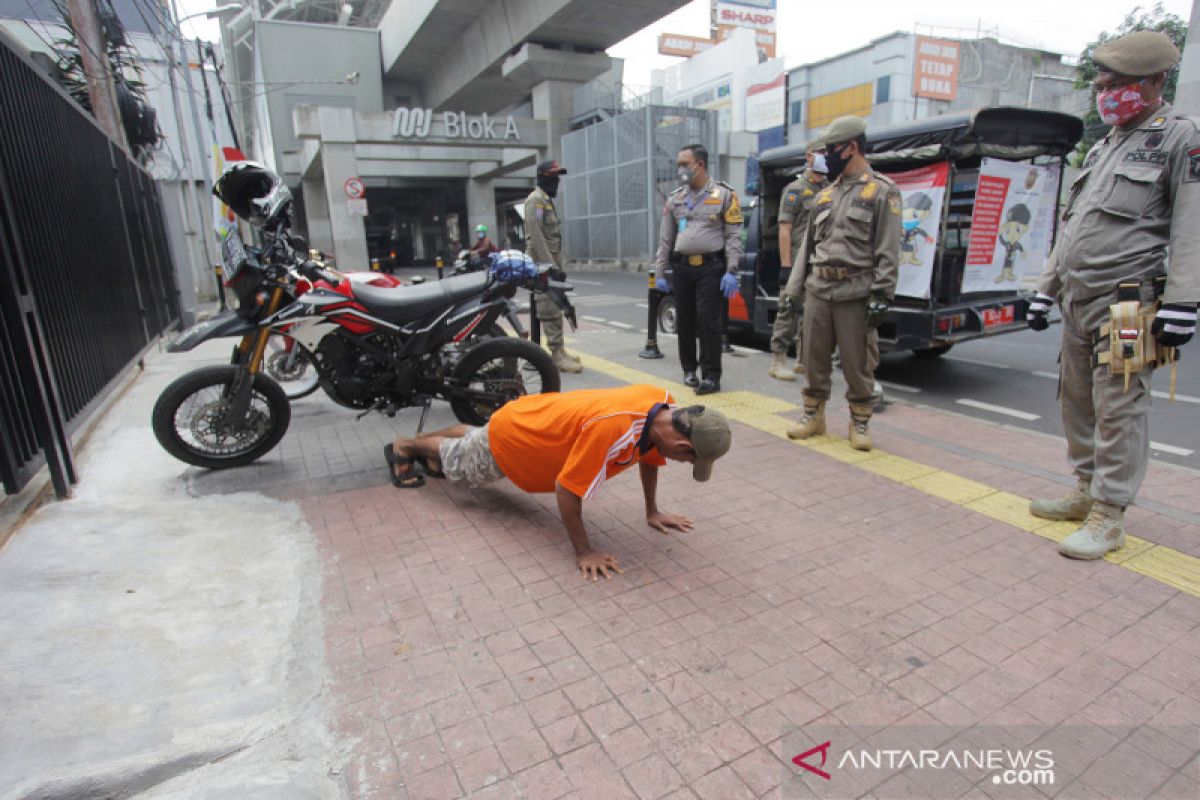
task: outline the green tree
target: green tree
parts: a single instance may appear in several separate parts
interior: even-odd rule
[[[1165,12],[1161,3],[1157,3],[1149,11],[1137,6],[1128,14],[1115,32],[1102,31],[1096,40],[1089,43],[1081,54],[1076,68],[1075,87],[1079,89],[1089,89],[1098,72],[1094,57],[1094,51],[1098,46],[1132,32],[1142,30],[1160,31],[1166,34],[1182,52],[1186,40],[1188,28],[1187,21],[1173,14]],[[1077,165],[1093,144],[1107,132],[1108,128],[1100,119],[1093,101],[1084,119],[1085,127],[1083,137],[1077,149],[1073,159]],[[1164,88],[1164,100],[1173,101],[1178,77],[1178,69],[1173,69],[1168,75]]]

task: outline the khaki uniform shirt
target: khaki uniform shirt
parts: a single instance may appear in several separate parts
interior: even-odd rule
[[[543,189],[537,187],[527,197],[524,204],[525,251],[536,264],[554,264],[559,270],[563,269],[561,253],[561,227],[553,202]]]
[[[1123,132],[1115,127],[1087,153],[1082,171],[1072,184],[1062,217],[1058,239],[1040,278],[1038,291],[1080,304],[1115,292],[1122,280],[1140,280],[1145,287],[1155,276],[1168,274],[1163,302],[1194,303],[1200,300],[1200,119],[1180,114],[1167,104],[1135,130]],[[1169,273],[1167,267],[1168,246],[1170,258]]]
[[[808,219],[814,206],[817,193],[827,185],[828,181],[823,177],[816,181],[810,180],[806,172],[785,186],[781,196],[780,207],[777,220],[780,225],[792,225],[790,263],[795,266],[798,252],[803,239]]]
[[[889,299],[893,298],[897,282],[901,231],[902,196],[893,181],[869,169],[851,180],[843,176],[817,194],[806,228],[802,246],[785,291],[790,294],[801,294],[801,289],[825,300],[835,302],[866,298],[875,290],[881,291]],[[826,279],[813,271],[815,267],[845,268],[849,274],[843,279]]]
[[[656,274],[663,275],[673,252],[685,255],[698,255],[724,252],[727,272],[736,273],[744,250],[741,238],[743,219],[736,193],[727,184],[710,179],[700,191],[694,193],[687,185],[676,189],[668,198],[664,208],[655,260]]]

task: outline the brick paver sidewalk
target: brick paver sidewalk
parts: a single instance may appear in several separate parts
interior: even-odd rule
[[[357,742],[345,776],[356,797],[725,798],[773,796],[796,769],[782,737],[798,725],[1188,725],[1200,720],[1200,599],[1116,563],[1078,563],[1059,557],[1044,537],[747,425],[735,425],[735,448],[717,466],[712,483],[695,484],[686,468],[670,464],[660,477],[660,505],[697,521],[692,533],[663,536],[645,526],[637,477],[613,480],[584,510],[594,544],[620,557],[625,575],[595,585],[580,580],[551,496],[529,496],[504,483],[477,490],[432,479],[419,491],[384,486],[308,496],[301,504],[320,540],[325,566],[326,648],[341,732]],[[1132,768],[1159,787],[1156,796],[1195,796],[1196,749],[1130,735],[1082,779],[1044,793],[1064,797],[1120,797]],[[876,441],[910,458],[938,458],[978,481],[992,479],[1010,492],[1039,486],[991,460],[929,450],[900,432],[967,424],[954,416],[913,409],[881,419]],[[1195,541],[1198,530],[1171,517],[1177,542]],[[1006,453],[997,437],[982,437],[981,452]],[[964,794],[989,797],[991,786],[967,787]],[[898,781],[879,790],[880,797],[904,788]]]

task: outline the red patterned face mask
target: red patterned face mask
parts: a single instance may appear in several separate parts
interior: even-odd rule
[[[1142,95],[1140,83],[1121,87],[1101,90],[1096,93],[1096,103],[1098,114],[1104,123],[1111,126],[1123,126],[1143,112],[1149,106]]]

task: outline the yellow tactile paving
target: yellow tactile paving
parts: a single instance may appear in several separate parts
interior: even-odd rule
[[[864,453],[851,449],[844,438],[826,435],[795,443],[840,461],[953,503],[1018,528],[1057,542],[1075,529],[1076,523],[1047,521],[1028,514],[1028,499],[955,475],[944,470],[877,450]],[[1137,537],[1127,536],[1126,547],[1107,555],[1106,560],[1194,596],[1200,597],[1200,559]],[[749,391],[736,391],[702,397],[704,404],[719,409],[732,419],[761,431],[786,439],[786,431],[795,421],[779,415],[798,409],[794,404]],[[597,356],[582,354],[584,366],[623,381],[659,385],[681,398],[691,398],[691,391],[683,385]]]

